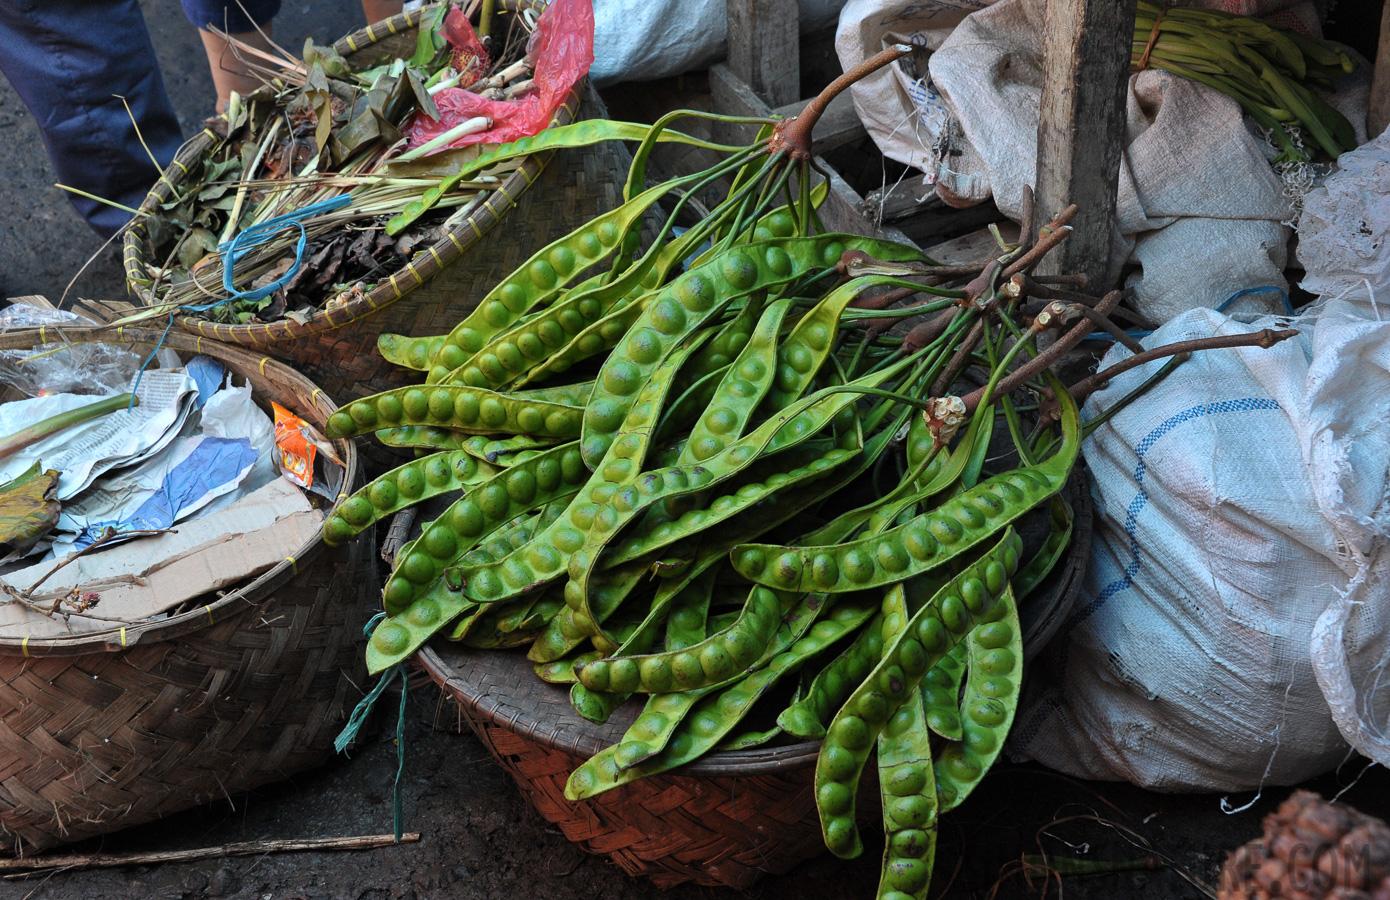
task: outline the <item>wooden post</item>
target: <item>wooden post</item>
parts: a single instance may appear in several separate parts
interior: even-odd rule
[[[1045,258],[1038,270],[1041,274],[1078,273],[1086,275],[1092,294],[1108,290],[1109,263],[1123,135],[1127,84],[1137,0],[1047,0],[1044,45],[1044,74],[1041,100],[1035,190],[1036,222],[1048,222],[1071,202],[1079,206],[1072,237]]]
[[[728,65],[739,78],[770,107],[778,107],[800,99],[799,37],[799,9],[797,0],[726,0],[728,35]]]
[[[1386,0],[1381,16],[1378,47],[1368,114],[1368,139],[1374,139],[1390,125],[1390,0]]]

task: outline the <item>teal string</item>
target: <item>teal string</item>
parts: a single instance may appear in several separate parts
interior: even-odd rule
[[[223,261],[223,287],[228,296],[209,304],[181,306],[182,311],[203,312],[237,300],[252,302],[261,300],[287,284],[301,267],[307,242],[307,232],[300,220],[316,215],[335,211],[351,204],[352,198],[348,195],[340,195],[273,218],[245,229],[230,240],[219,244],[218,249]],[[277,233],[288,228],[297,229],[299,233],[295,246],[295,256],[290,268],[269,285],[243,291],[234,288],[233,275],[235,264],[257,247],[267,242]]]
[[[408,678],[404,673],[404,663],[400,663],[393,667],[400,670],[401,694],[398,715],[396,738],[397,745],[398,765],[393,788],[393,813],[394,839],[397,843],[401,842],[403,831],[403,802],[401,790],[401,780],[404,772],[405,756],[405,732],[408,684]]]
[[[397,664],[386,671],[367,695],[357,704],[344,728],[335,739],[334,744],[336,752],[344,752],[348,746],[356,737],[372,708],[385,689],[401,672],[402,664]]]
[[[334,742],[336,752],[343,753],[356,736],[376,702],[389,684],[397,678],[401,679],[401,696],[398,713],[396,736],[398,763],[393,789],[393,821],[395,842],[400,842],[403,834],[403,800],[400,787],[405,765],[405,729],[408,692],[408,678],[405,673],[405,665],[403,661],[386,670],[372,689],[355,707],[347,723]],[[364,632],[368,637],[385,617],[385,612],[376,615],[365,625]]]

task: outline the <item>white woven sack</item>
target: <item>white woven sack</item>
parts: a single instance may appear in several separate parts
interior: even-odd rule
[[[1362,366],[1313,366],[1319,389],[1309,397],[1319,415],[1304,439],[1313,449],[1315,488],[1326,514],[1345,532],[1348,547],[1361,564],[1351,587],[1331,603],[1316,624],[1313,635],[1314,668],[1341,731],[1358,750],[1384,764],[1390,764],[1390,704],[1378,687],[1389,661],[1390,605],[1385,602],[1387,523],[1387,478],[1366,462],[1390,454],[1386,412],[1390,405],[1387,351],[1382,321],[1390,319],[1390,146],[1390,131],[1338,158],[1338,171],[1306,196],[1299,224],[1299,257],[1306,269],[1304,289],[1335,297],[1373,325],[1350,316],[1329,323],[1317,334],[1366,358]],[[1331,396],[1340,402],[1325,405],[1322,398]]]
[[[1292,215],[1282,185],[1265,160],[1265,145],[1248,132],[1237,103],[1211,88],[1152,69],[1130,77],[1124,152],[1119,176],[1114,275],[1128,258],[1143,267],[1131,280],[1139,310],[1159,323],[1193,306],[1216,306],[1240,289],[1265,286],[1288,287],[1283,277],[1289,231],[1281,223]],[[950,0],[924,5],[898,0],[851,0],[841,13],[836,49],[846,69],[891,42],[903,40],[935,51],[926,63],[915,54],[912,63],[882,71],[852,90],[856,105],[869,131],[886,155],[925,171],[925,180],[952,203],[966,206],[992,198],[1006,216],[1021,220],[1023,187],[1034,183],[1046,0],[1002,0],[961,20],[961,13],[986,0]],[[1276,310],[1277,294],[1268,292],[1241,301],[1235,311],[1256,312]]]
[[[936,51],[964,17],[990,5],[995,0],[935,0],[931,4],[901,0],[848,0],[841,11],[835,41],[837,56],[846,71],[881,50],[897,44],[910,44],[920,52],[877,71],[850,86],[851,93],[863,124],[884,156],[923,170],[932,184],[940,155],[933,149],[942,145],[954,115],[927,78],[925,50]],[[962,152],[973,154],[973,147],[960,141]],[[967,166],[979,168],[978,154]]]
[[[1297,255],[1307,274],[1299,286],[1313,294],[1354,299],[1366,303],[1369,317],[1378,315],[1368,307],[1373,296],[1390,304],[1390,199],[1390,130],[1338,159],[1338,170],[1306,195],[1298,225],[1299,239]]]
[[[594,0],[595,28],[595,58],[589,75],[601,86],[623,81],[644,81],[667,77],[706,67],[727,55],[727,20],[725,0],[645,0],[639,3],[620,0]],[[799,0],[799,26],[802,33],[824,27],[835,21],[844,0]]]
[[[1317,320],[1296,320],[1302,335],[1272,348],[1211,351],[1197,355],[1091,435],[1084,448],[1097,502],[1091,565],[1078,606],[1034,667],[1010,751],[1074,775],[1123,780],[1157,790],[1239,790],[1298,782],[1336,766],[1347,756],[1347,739],[1383,764],[1390,761],[1383,738],[1390,697],[1376,691],[1390,633],[1390,581],[1385,581],[1390,510],[1383,508],[1390,466],[1390,324],[1347,315],[1349,307],[1331,303]],[[1276,321],[1245,325],[1201,308],[1181,315],[1144,342],[1150,346],[1210,335],[1250,332]],[[1121,376],[1086,404],[1089,417],[1108,407],[1156,370],[1157,361]],[[1335,714],[1319,681],[1338,686]],[[1104,365],[1128,355],[1117,347]]]

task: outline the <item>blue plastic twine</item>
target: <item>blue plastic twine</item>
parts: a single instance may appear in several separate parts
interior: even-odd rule
[[[1216,312],[1223,313],[1237,300],[1243,297],[1264,293],[1278,293],[1282,304],[1289,316],[1293,316],[1297,314],[1286,292],[1276,286],[1268,285],[1239,290],[1215,308]],[[1114,337],[1103,331],[1098,331],[1088,335],[1088,340],[1104,340],[1113,343]],[[1137,339],[1149,336],[1155,332],[1151,330],[1127,330],[1126,334]]]
[[[1273,292],[1278,293],[1282,304],[1288,316],[1294,316],[1296,313],[1285,291],[1277,286],[1267,285],[1241,290],[1235,293],[1216,308],[1216,312],[1224,312],[1237,300],[1245,296]]]
[[[227,297],[209,304],[182,306],[182,311],[203,312],[236,300],[257,301],[277,291],[292,279],[301,267],[307,240],[307,234],[301,220],[317,214],[329,212],[348,206],[353,200],[349,195],[340,195],[273,218],[245,229],[229,241],[219,244],[218,249],[223,261],[223,287]],[[273,282],[263,287],[242,291],[234,288],[234,266],[253,249],[269,241],[271,237],[289,227],[294,227],[299,231],[293,263],[285,273]]]

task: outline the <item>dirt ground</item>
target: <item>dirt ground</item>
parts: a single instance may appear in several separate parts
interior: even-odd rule
[[[458,717],[431,686],[411,691],[402,786],[404,829],[422,833],[420,842],[368,851],[278,854],[109,870],[81,871],[0,883],[0,900],[206,900],[506,900],[537,897],[558,900],[665,898],[672,900],[770,900],[795,897],[871,898],[883,842],[866,828],[864,856],[848,862],[823,855],[788,875],[766,877],[748,891],[686,885],[663,892],[570,843],[523,802],[514,784],[471,733],[450,733]],[[1124,785],[1075,781],[1036,766],[1000,766],[962,807],[944,818],[934,897],[947,900],[1059,897],[1085,899],[1199,900],[1207,895],[1188,878],[1213,885],[1228,850],[1258,834],[1260,819],[1290,792],[1272,788],[1247,811],[1226,816],[1217,796],[1161,796]],[[70,848],[88,852],[153,852],[200,848],[242,841],[388,833],[391,829],[396,755],[394,733],[368,739],[358,754],[277,785]],[[1059,886],[1008,875],[1024,852],[1118,862],[1158,857],[1170,864],[1162,868],[1068,878]],[[1390,776],[1375,768],[1346,792],[1343,801],[1383,816],[1390,812]],[[1342,772],[1307,785],[1330,796],[1361,772],[1363,763],[1353,760]],[[1230,798],[1235,806],[1250,800],[1249,795]]]
[[[866,854],[856,861],[816,858],[790,875],[767,877],[749,891],[685,886],[663,892],[578,849],[525,805],[511,780],[472,735],[451,730],[457,718],[432,687],[411,692],[402,788],[405,830],[421,832],[420,842],[364,852],[279,854],[62,874],[0,882],[0,900],[115,898],[287,900],[386,900],[669,897],[673,900],[800,897],[870,897],[876,883],[882,839],[866,833]],[[944,819],[934,898],[1070,897],[1183,899],[1204,897],[1229,849],[1258,834],[1261,818],[1290,792],[1270,787],[1249,809],[1227,815],[1218,796],[1161,796],[1124,785],[1078,782],[1035,766],[1000,766],[965,805]],[[214,846],[239,841],[389,833],[396,762],[394,735],[369,737],[353,757],[252,793],[71,848],[87,852],[163,851]],[[102,249],[56,189],[32,119],[7,84],[0,80],[0,168],[7,172],[0,229],[0,289],[6,297],[40,292],[58,300],[89,257],[96,256],[73,284],[69,296],[118,297],[124,294],[117,249]],[[173,0],[144,0],[169,90],[188,134],[212,105],[211,84],[196,37]],[[324,42],[358,26],[362,14],[354,2],[288,0],[276,24],[276,36],[293,49],[309,34]],[[1116,862],[1157,857],[1168,863],[1159,868],[1066,879],[1061,885],[1011,875],[1021,854],[1042,852]],[[1390,816],[1390,775],[1356,760],[1309,786],[1328,796],[1346,788],[1343,801],[1376,815]],[[1252,799],[1246,795],[1229,798],[1236,807]]]

